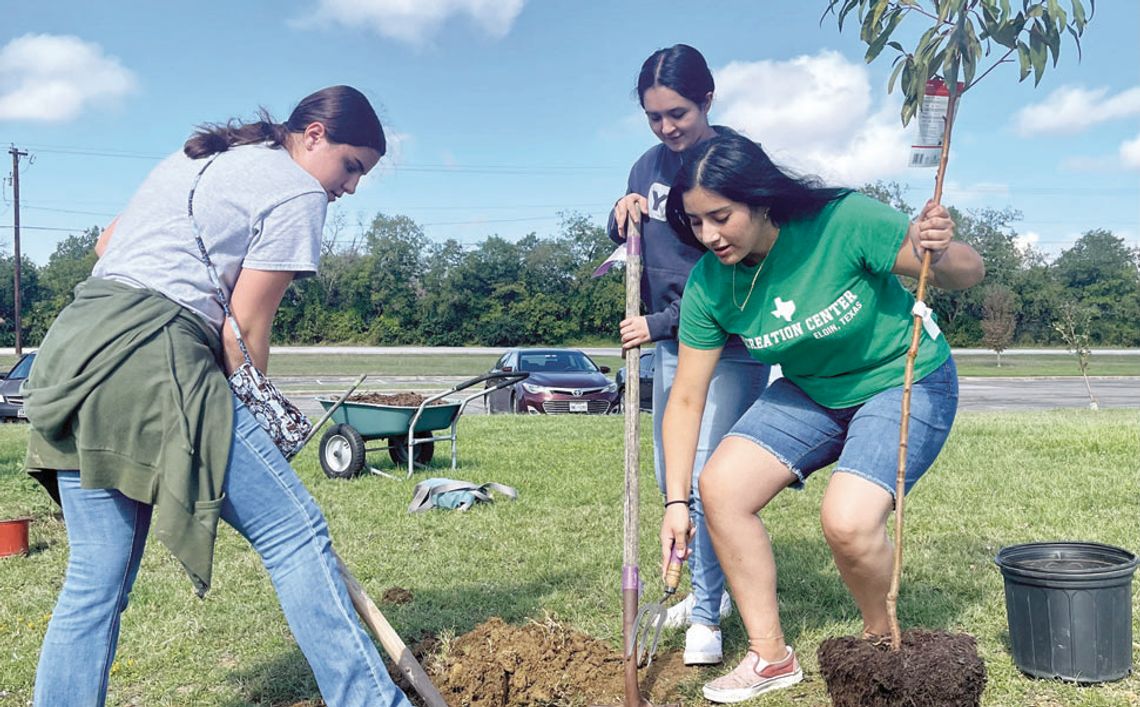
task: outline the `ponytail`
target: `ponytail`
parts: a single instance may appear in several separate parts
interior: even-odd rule
[[[324,125],[330,140],[337,143],[375,149],[382,157],[386,151],[386,140],[383,129],[372,106],[361,92],[349,86],[340,85],[326,88],[305,97],[293,111],[286,123],[275,123],[264,107],[258,111],[258,121],[246,123],[234,119],[222,124],[202,124],[185,143],[183,152],[193,160],[223,152],[234,146],[253,144],[266,144],[272,147],[283,147],[290,133],[301,133],[311,122],[319,122]]]
[[[285,125],[274,122],[268,112],[263,108],[258,111],[259,120],[247,124],[233,119],[225,123],[200,125],[195,132],[186,142],[183,149],[184,153],[192,159],[207,157],[225,151],[234,146],[265,143],[272,147],[279,147],[284,145],[288,131]]]

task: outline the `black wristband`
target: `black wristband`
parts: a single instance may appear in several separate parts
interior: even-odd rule
[[[671,505],[676,504],[683,504],[690,505],[690,500],[673,500],[671,501],[666,501],[664,505],[666,508]]]

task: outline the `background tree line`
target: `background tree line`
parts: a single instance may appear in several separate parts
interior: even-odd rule
[[[546,345],[614,342],[624,307],[621,277],[614,272],[597,279],[591,273],[613,249],[604,229],[579,213],[562,214],[557,232],[543,236],[533,233],[513,243],[494,235],[471,247],[452,240],[441,242],[428,239],[419,225],[406,216],[381,214],[353,228],[342,217],[329,220],[320,274],[296,282],[287,294],[274,323],[275,344],[356,343],[378,345]],[[1013,209],[953,210],[959,236],[984,257],[988,273],[982,285],[962,292],[932,291],[928,298],[951,345],[1002,349],[1010,345],[1065,345],[1055,324],[1076,312],[1087,324],[1093,346],[1140,346],[1140,251],[1105,229],[1090,229],[1053,260],[1034,248],[1019,247],[1013,225],[1022,215]],[[61,241],[45,266],[22,260],[22,341],[33,347],[95,263],[93,247],[101,229],[95,227]],[[14,344],[12,255],[0,253],[0,346]],[[878,182],[861,190],[912,215],[899,184]]]

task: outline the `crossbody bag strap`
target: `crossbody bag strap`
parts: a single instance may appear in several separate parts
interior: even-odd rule
[[[225,318],[230,325],[246,363],[253,367],[253,363],[241,333],[240,328],[230,309],[228,296],[222,286],[220,278],[214,265],[209,257],[208,252],[201,235],[201,230],[194,216],[193,207],[194,196],[202,175],[214,161],[220,153],[215,153],[203,166],[196,176],[189,192],[187,207],[187,211],[192,231],[198,247],[202,262],[206,265],[210,280],[215,289],[215,296],[223,310]]]

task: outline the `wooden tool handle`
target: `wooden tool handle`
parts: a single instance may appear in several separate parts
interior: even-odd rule
[[[627,652],[624,664],[624,707],[641,707],[643,702],[638,685],[636,650],[636,616],[638,612],[639,497],[640,443],[639,385],[640,379],[640,347],[625,348],[626,380],[624,411],[624,492],[623,517],[624,538],[623,549],[623,634]],[[641,248],[640,220],[630,215],[627,225],[625,287],[625,318],[637,317],[640,312]]]
[[[669,563],[667,566],[664,580],[665,584],[665,596],[667,597],[675,593],[680,582],[684,560],[683,557],[679,557],[675,551],[671,554]]]
[[[421,666],[390,624],[364,591],[362,587],[349,571],[341,559],[337,557],[338,565],[348,589],[353,604],[364,623],[368,626],[386,652],[429,707],[448,707],[442,696],[431,682]]]

